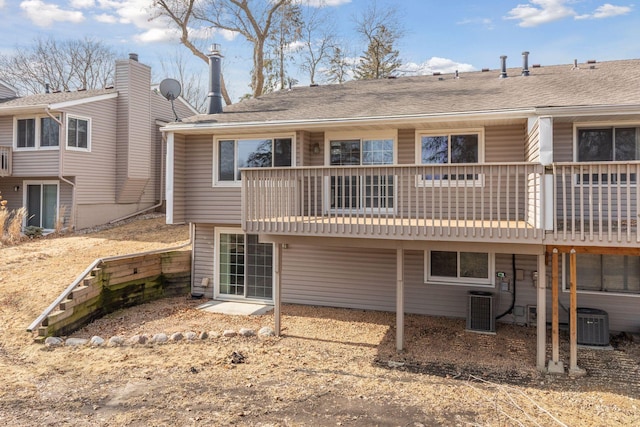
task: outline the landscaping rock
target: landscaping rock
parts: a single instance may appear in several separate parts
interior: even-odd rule
[[[195,332],[190,331],[185,333],[185,339],[188,341],[192,341],[196,340],[198,336],[197,335]]]
[[[144,335],[135,335],[131,337],[128,341],[128,343],[132,345],[136,345],[137,344],[142,345],[146,344],[149,340],[148,336],[143,334]]]
[[[105,341],[102,337],[98,336],[93,336],[90,341],[90,345],[95,347],[104,345]]]
[[[181,341],[184,337],[182,333],[180,332],[175,332],[170,336],[170,340],[174,342],[176,342]]]
[[[158,333],[154,335],[151,340],[154,343],[166,343],[168,340],[168,338],[166,334],[164,333]]]
[[[124,345],[125,340],[124,339],[123,337],[119,336],[114,336],[110,338],[108,342],[108,346],[113,347],[118,347]]]
[[[209,338],[214,339],[220,338],[220,333],[215,331],[211,331],[208,333],[209,337]]]
[[[247,328],[241,328],[239,331],[239,335],[243,336],[244,337],[250,337],[255,336],[255,331],[251,329]]]
[[[72,347],[83,346],[87,345],[89,341],[88,339],[80,338],[69,338],[65,341],[65,345],[68,346]]]
[[[234,330],[224,330],[222,334],[223,337],[235,337],[237,334],[238,333]]]
[[[46,347],[57,347],[61,346],[65,343],[64,342],[61,338],[57,337],[48,337],[45,339],[45,343],[44,343]]]
[[[209,338],[209,333],[205,331],[204,331],[200,333],[199,338],[199,339],[203,340],[207,340],[205,339]]]
[[[258,332],[258,335],[264,337],[268,337],[275,336],[275,332],[274,331],[271,327],[265,326],[266,327],[262,327]]]

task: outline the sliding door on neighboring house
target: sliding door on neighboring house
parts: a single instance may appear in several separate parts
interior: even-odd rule
[[[24,188],[26,189],[25,194],[25,204],[27,212],[26,226],[33,226],[40,227],[44,229],[55,229],[56,216],[58,210],[59,188],[57,181],[46,181],[44,182],[26,182]]]

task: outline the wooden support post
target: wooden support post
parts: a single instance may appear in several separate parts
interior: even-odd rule
[[[274,298],[274,327],[276,336],[281,336],[281,276],[282,254],[282,244],[277,242],[274,246],[274,257],[275,261],[274,282],[273,296]]]
[[[558,249],[554,247],[552,255],[552,359],[549,363],[548,368],[548,373],[564,373],[564,367],[563,363],[559,361],[559,272]]]
[[[396,274],[397,278],[396,299],[396,343],[397,351],[402,351],[404,347],[404,249],[397,249]]]
[[[570,361],[569,374],[573,376],[579,376],[583,375],[587,372],[577,366],[577,360],[577,263],[577,255],[575,249],[572,249],[570,253]]]
[[[536,366],[538,370],[542,372],[546,370],[546,285],[546,256],[544,253],[538,256],[537,299],[537,307],[536,311],[537,317],[536,327],[537,341],[537,349]]]

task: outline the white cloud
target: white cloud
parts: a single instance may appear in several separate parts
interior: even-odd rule
[[[36,26],[45,27],[49,27],[55,22],[68,22],[77,23],[81,22],[85,19],[82,13],[83,12],[60,9],[58,5],[51,4],[47,4],[40,0],[28,0],[20,3],[20,6],[27,16]]]
[[[96,5],[94,0],[69,0],[69,4],[71,7],[79,9],[84,8],[92,8]]]
[[[623,6],[617,6],[607,3],[595,9],[594,13],[590,14],[579,15],[574,18],[579,19],[600,19],[623,15],[630,13],[632,9],[631,7]]]
[[[110,24],[114,24],[117,22],[117,18],[115,16],[107,14],[100,14],[94,16],[94,19],[99,22],[104,23]]]
[[[465,72],[474,71],[476,68],[469,64],[460,63],[450,59],[438,57],[433,57],[420,64],[411,62],[403,64],[401,69],[400,74],[405,75],[429,75],[435,72],[446,73],[453,73],[457,70],[460,72]]]
[[[0,8],[3,8],[5,5],[5,0],[0,0]]]
[[[493,21],[489,18],[481,18],[477,17],[479,18],[464,19],[455,23],[458,25],[481,25],[485,27],[490,30],[494,29]]]
[[[529,4],[525,5],[521,4],[509,11],[505,19],[511,19],[520,21],[518,25],[522,27],[533,27],[576,15],[576,12],[571,8],[566,6],[567,0],[530,0]]]

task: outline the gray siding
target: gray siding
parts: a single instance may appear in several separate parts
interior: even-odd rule
[[[193,275],[194,291],[203,292],[207,298],[213,298],[214,274],[214,256],[215,226],[208,224],[195,224],[195,241],[193,249],[194,265]],[[209,284],[207,288],[201,288],[202,281],[205,277],[209,279]]]
[[[76,203],[81,204],[115,203],[116,167],[116,156],[115,135],[118,124],[116,114],[116,98],[72,107],[67,109],[64,113],[68,114],[91,118],[91,152],[64,150],[63,171],[64,176],[76,176]],[[66,135],[64,140],[66,145]]]
[[[17,96],[16,92],[13,91],[13,90],[6,86],[1,82],[0,83],[0,99],[11,98],[13,98]]]
[[[553,128],[553,138],[554,162],[573,162],[573,123],[554,123]]]
[[[186,165],[186,144],[182,135],[176,135],[174,141],[174,156],[173,161],[174,165],[173,188],[173,223],[175,224],[184,223],[186,215],[186,178],[187,174]]]
[[[9,116],[0,116],[0,146],[6,146],[13,147],[13,117]]]

